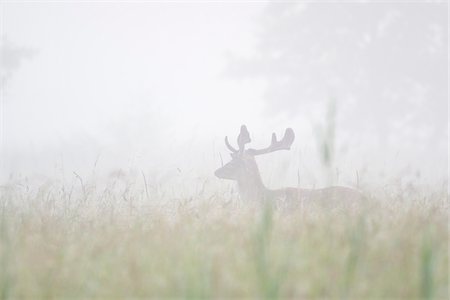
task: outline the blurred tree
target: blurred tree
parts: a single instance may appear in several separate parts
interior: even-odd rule
[[[16,46],[9,41],[4,35],[0,41],[0,74],[2,89],[7,81],[11,78],[13,73],[19,68],[24,59],[33,57],[38,51],[28,47],[20,47]]]
[[[447,119],[447,74],[448,36],[446,3],[275,3],[269,4],[261,20],[257,52],[252,58],[232,57],[228,71],[233,76],[246,78],[255,77],[265,78],[269,86],[266,93],[267,109],[271,114],[285,113],[291,116],[304,116],[315,109],[326,106],[326,101],[332,97],[338,99],[340,103],[343,129],[362,133],[370,128],[387,138],[389,131],[397,129],[406,134],[441,134]],[[405,128],[416,128],[413,133]]]
[[[0,40],[0,167],[4,168],[4,162],[5,132],[5,115],[4,96],[5,88],[7,81],[11,78],[13,73],[19,68],[22,62],[26,58],[30,58],[36,54],[36,50],[30,48],[24,47],[18,47],[12,44],[6,37],[7,36],[2,36]]]

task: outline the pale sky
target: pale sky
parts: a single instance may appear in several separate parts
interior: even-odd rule
[[[327,104],[332,97],[338,104],[337,150],[336,163],[350,182],[355,170],[370,168],[374,177],[381,172],[422,172],[428,181],[440,181],[446,176],[447,154],[447,71],[448,36],[446,4],[428,4],[423,7],[412,4],[386,4],[371,8],[360,4],[327,4],[313,5],[222,2],[210,3],[90,2],[53,3],[7,2],[1,4],[3,44],[32,51],[7,78],[3,91],[3,178],[12,173],[26,175],[37,174],[54,176],[57,164],[78,172],[91,168],[100,155],[99,166],[105,170],[133,167],[140,169],[189,169],[191,176],[210,176],[220,162],[219,153],[227,160],[222,136],[228,135],[234,140],[242,123],[247,124],[257,146],[268,144],[272,130],[282,134],[286,127],[293,127],[297,136],[292,153],[283,153],[261,161],[263,171],[276,173],[276,162],[291,162],[289,174],[294,176],[300,167],[309,186],[320,179],[316,130],[324,121]],[[3,55],[4,63],[12,58]]]

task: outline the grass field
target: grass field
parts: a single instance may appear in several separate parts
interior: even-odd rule
[[[286,212],[246,204],[224,194],[202,192],[193,197],[173,199],[160,195],[143,185],[98,187],[81,185],[70,190],[56,182],[33,189],[17,183],[1,188],[0,259],[0,295],[2,299],[26,298],[33,299],[72,298],[95,298],[106,299],[127,297],[172,298],[287,298],[418,299],[448,298],[448,242],[447,195],[446,190],[432,192],[415,188],[367,191],[368,198],[356,210],[336,209],[309,206],[297,211]]]

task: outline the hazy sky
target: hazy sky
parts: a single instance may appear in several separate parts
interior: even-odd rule
[[[319,164],[316,131],[325,120],[325,112],[331,98],[337,102],[337,146],[336,165],[350,175],[357,169],[421,171],[430,180],[441,180],[446,173],[447,158],[448,28],[447,4],[373,4],[213,3],[108,3],[90,2],[52,3],[1,3],[3,77],[7,78],[3,87],[3,131],[2,176],[12,173],[54,175],[56,165],[81,172],[92,167],[97,159],[101,168],[175,169],[179,167],[191,169],[191,174],[209,175],[220,162],[219,152],[227,159],[222,137],[227,134],[234,139],[241,123],[246,123],[253,134],[256,145],[263,145],[270,140],[271,131],[283,132],[285,127],[293,127],[298,134],[292,154],[282,153],[274,160],[291,162],[292,176],[297,168],[320,181],[314,169]],[[4,49],[22,49],[26,55],[17,67],[12,67],[13,55]]]

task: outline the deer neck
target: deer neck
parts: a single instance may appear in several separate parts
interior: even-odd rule
[[[259,170],[257,166],[250,172],[246,176],[242,176],[238,181],[238,185],[240,197],[246,201],[261,201],[266,198],[270,191],[271,190],[267,189],[262,180],[260,175]]]

